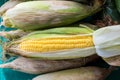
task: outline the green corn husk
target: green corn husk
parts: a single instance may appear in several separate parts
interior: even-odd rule
[[[38,37],[39,39],[40,35],[45,34],[60,34],[60,35],[63,34],[67,35],[66,34],[70,35],[83,34],[90,34],[94,32],[95,29],[96,31],[97,27],[97,26],[89,24],[81,24],[77,27],[73,26],[75,27],[70,26],[72,27],[67,27],[55,28],[44,30],[39,31],[35,31],[30,33],[24,37],[23,35],[22,40],[36,38]],[[48,36],[49,36],[50,35],[48,35]]]
[[[23,2],[30,1],[38,1],[36,0],[10,0],[6,2],[0,7],[0,16],[2,16],[7,10],[12,8],[18,4]],[[40,1],[42,0],[37,0]]]
[[[111,71],[111,70],[103,68],[93,67],[82,67],[80,68],[67,70],[56,72],[46,74],[40,75],[34,78],[33,80],[104,80],[107,75],[108,77],[108,75]]]
[[[82,36],[83,35],[92,35],[90,34],[94,31],[93,30],[87,27],[64,27],[62,28],[55,28],[47,30],[41,31],[33,32],[27,35],[16,41],[11,42],[6,45],[5,46],[5,51],[7,51],[7,53],[11,53],[18,54],[25,57],[29,57],[37,59],[43,59],[54,60],[69,59],[74,59],[83,57],[87,57],[92,55],[95,54],[95,49],[94,47],[90,47],[81,49],[74,49],[58,51],[54,51],[43,53],[37,53],[24,51],[19,49],[19,47],[17,47],[21,42],[25,40],[35,39],[42,38],[40,39],[45,38],[51,38],[65,36],[74,35],[78,35],[78,34]]]
[[[26,73],[33,74],[39,74],[51,72],[61,70],[69,69],[74,68],[78,68],[86,64],[87,63],[95,60],[99,58],[98,57],[97,55],[93,55],[85,58],[76,59],[68,60],[58,60],[60,61],[52,60],[37,60],[21,57],[20,57],[11,62],[3,64],[0,65],[0,68],[7,68],[14,69],[14,70]]]
[[[115,0],[116,6],[120,14],[120,0]]]
[[[8,9],[12,8],[18,4],[22,2],[31,1],[45,1],[45,0],[8,0],[10,1],[8,1],[1,6],[0,9],[0,15],[2,16]],[[73,0],[77,2],[87,3],[87,0]],[[46,0],[47,1],[51,1],[50,0]],[[54,0],[55,2],[57,0]],[[52,1],[53,1],[53,0],[51,0]]]
[[[93,33],[93,40],[95,45],[96,51],[96,53],[100,56],[109,64],[115,66],[120,66],[120,58],[119,60],[120,56],[120,34],[119,36],[120,32],[120,25],[112,25],[114,26],[110,26],[103,28],[99,29]]]
[[[35,35],[45,33],[50,34],[54,33],[59,34],[86,34],[91,33],[95,30],[98,29],[97,26],[91,24],[85,23],[83,24],[77,25],[79,24],[71,25],[66,27],[58,28],[54,28],[46,30],[41,30],[32,32],[30,31],[26,31],[28,32],[21,30],[8,31],[4,31],[0,32],[0,36],[4,37],[10,40],[14,40],[22,37],[26,35],[29,36],[27,35],[28,33],[30,37],[31,35],[32,37],[32,33],[33,35],[37,34]]]
[[[33,30],[49,28],[54,27],[62,26],[70,24],[82,19],[95,13],[101,9],[102,8],[100,8],[102,4],[100,0],[94,0],[94,2],[93,6],[89,6],[84,4],[78,3],[71,1],[34,1],[24,2],[17,5],[13,8],[9,10],[4,14],[3,19],[3,23],[1,23],[7,27],[17,28],[25,30]]]

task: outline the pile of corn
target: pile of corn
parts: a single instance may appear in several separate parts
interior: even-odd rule
[[[98,27],[94,25],[86,23],[77,25],[77,22],[82,20],[102,10],[103,2],[104,4],[106,0],[95,0],[91,1],[85,0],[76,0],[72,1],[62,0],[11,0],[7,2],[0,8],[0,13],[3,19],[2,25],[6,26],[5,27],[15,28],[18,30],[7,32],[1,32],[0,35],[5,37],[10,40],[9,41],[3,45],[5,54],[3,55],[10,55],[14,54],[14,56],[18,56],[18,58],[12,62],[0,65],[1,68],[11,68],[16,70],[19,71],[32,74],[37,74],[46,73],[35,78],[32,80],[88,80],[102,80],[114,69],[104,69],[96,67],[80,67],[83,66],[89,62],[96,60],[101,56],[106,61],[110,64],[115,66],[120,64],[117,60],[119,60],[120,59],[116,58],[115,57],[120,54],[118,53],[119,49],[118,44],[119,46],[119,36],[113,37],[109,36],[119,34],[119,29],[120,31],[119,25],[115,26],[111,26],[104,28],[98,29]],[[112,58],[116,60],[117,61],[115,62],[110,59]],[[118,49],[114,49],[113,47],[117,48]],[[64,70],[66,69],[71,69],[69,70]],[[59,70],[63,70],[64,71],[59,71]],[[96,55],[98,54],[99,56]],[[72,68],[77,68],[75,69]],[[50,73],[47,72],[52,72]]]

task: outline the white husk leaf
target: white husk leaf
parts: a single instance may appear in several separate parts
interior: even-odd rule
[[[96,51],[99,56],[106,58],[115,56],[120,55],[120,25],[113,25],[115,26],[110,26],[96,30],[93,34],[93,41],[95,45]]]
[[[12,49],[15,51],[20,52],[22,52],[18,54],[23,55],[29,57],[41,59],[57,60],[64,59],[73,59],[80,58],[84,57],[82,58],[87,57],[93,55],[97,52],[96,51],[94,47],[87,47],[89,48],[85,48],[79,49],[79,48],[67,50],[56,51],[48,52],[39,53],[29,52],[24,51],[14,48]]]

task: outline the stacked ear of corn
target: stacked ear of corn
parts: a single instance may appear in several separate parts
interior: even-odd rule
[[[102,8],[100,8],[102,4],[100,0],[94,0],[93,6],[91,6],[75,2],[71,1],[30,1],[21,3],[17,5],[13,8],[9,9],[3,16],[3,25],[5,25],[7,27],[17,28],[25,30],[32,30],[43,29],[47,28],[58,27],[74,23],[75,22],[80,20],[93,14],[100,10]]]
[[[33,74],[41,74],[51,72],[57,71],[61,70],[74,68],[78,68],[85,65],[87,63],[96,60],[94,59],[98,59],[98,56],[97,55],[93,55],[88,57],[78,59],[62,60],[40,60],[32,59],[28,58],[20,57],[11,62],[3,64],[0,65],[0,68],[7,68],[14,69],[14,70],[26,73]]]
[[[56,28],[48,30],[39,31],[31,33],[15,41],[13,41],[4,46],[5,51],[8,53],[12,53],[17,54],[24,57],[24,58],[19,57],[19,58],[14,61],[13,62],[1,65],[0,67],[5,68],[12,68],[16,70],[32,74],[38,74],[50,72],[60,70],[71,68],[75,68],[80,67],[89,62],[99,57],[95,55],[96,51],[93,38],[93,31],[95,31],[87,27],[82,28],[78,27],[64,27],[62,28]],[[95,13],[96,12],[101,9],[101,4],[102,6],[101,0],[93,0],[93,6],[80,3],[78,3],[71,1],[32,1],[21,3],[17,5],[14,8],[7,10],[3,16],[3,24],[7,27],[11,27],[18,28],[24,30],[35,30],[54,27],[58,27],[70,24],[75,22]],[[49,74],[43,75],[33,79],[34,80],[47,79],[51,80],[56,79],[56,75],[61,77],[57,80],[61,79],[66,80],[72,79],[70,80],[102,80],[104,76],[111,72],[109,70],[105,70],[93,67],[90,67],[86,68],[81,68],[64,71]],[[26,65],[24,64],[29,63]],[[108,71],[107,73],[105,72]],[[82,73],[85,72],[84,74]]]
[[[10,45],[8,45],[6,49],[8,52],[17,54],[28,57],[42,59],[49,59],[53,60],[66,59],[72,59],[84,57],[90,56],[95,54],[95,50],[92,38],[92,34],[80,34],[79,30],[81,30],[81,28],[70,28],[66,27],[68,28],[61,28],[62,29],[56,28],[55,30],[57,31],[54,31],[54,29],[51,29],[47,31],[43,31],[43,34],[40,30],[40,32],[37,32],[39,31],[31,33],[25,36],[19,40],[14,42],[10,43]],[[74,32],[71,30],[75,30]],[[64,30],[66,29],[66,31]],[[86,30],[85,32],[87,32]]]
[[[81,67],[81,68],[66,70],[57,72],[45,74],[39,76],[33,79],[34,80],[104,80],[107,74],[108,75],[111,71],[112,70],[102,68],[94,67]]]
[[[27,35],[22,37],[18,40],[14,42],[15,41],[9,42],[11,43],[5,46],[8,54],[10,52],[11,53],[18,54],[21,56],[27,57],[31,57],[31,59],[23,58],[19,58],[14,61],[13,62],[1,65],[0,67],[5,68],[11,68],[20,71],[32,74],[37,74],[49,72],[65,69],[72,68],[76,68],[85,65],[85,64],[94,60],[98,58],[99,57],[95,54],[95,50],[93,47],[92,37],[91,34],[92,34],[94,30],[90,29],[92,28],[87,27],[88,25],[81,24],[80,27],[68,27],[56,28],[45,30],[38,31],[32,32]],[[29,63],[29,65],[24,66],[25,63]],[[41,69],[41,67],[43,68],[44,66],[44,69]],[[36,60],[36,59],[40,59],[41,60]],[[60,65],[64,65],[65,66],[60,66]],[[92,25],[91,27],[93,27]],[[19,66],[18,64],[19,62]],[[30,65],[32,66],[29,66]]]
[[[2,16],[7,10],[12,8],[18,4],[23,2],[26,2],[26,1],[45,1],[45,0],[9,0],[9,1],[7,1],[6,3],[2,5],[0,8],[0,14]],[[87,3],[87,0],[73,0],[78,2]],[[51,1],[57,1],[57,0],[51,0]],[[46,1],[50,1],[50,0],[46,0]],[[59,1],[59,0],[58,1]]]
[[[17,54],[16,51],[19,50],[20,50],[20,55],[22,56],[26,56],[23,54],[21,54],[21,51],[25,51],[25,55],[27,53],[31,53],[26,57],[36,57],[35,56],[31,56],[31,54],[36,55],[36,56],[37,57],[33,59],[34,58],[30,59],[24,58],[19,58],[14,61],[13,62],[1,65],[0,67],[5,68],[11,68],[15,70],[24,72],[32,74],[37,74],[50,72],[65,69],[72,68],[76,68],[82,66],[91,61],[98,58],[98,57],[99,56],[95,55],[94,48],[88,47],[91,46],[92,46],[92,38],[89,34],[93,33],[94,30],[90,29],[89,27],[85,27],[85,25],[81,25],[84,27],[71,27],[55,28],[46,30],[38,31],[33,32],[23,37],[19,40],[11,43],[7,49],[8,51],[9,52]],[[38,46],[42,43],[44,43],[42,46],[48,45],[50,46],[47,46],[42,50],[36,48],[36,47],[40,48],[41,46]],[[81,49],[82,50],[77,49],[73,50],[71,49],[76,47],[83,48],[83,50]],[[33,47],[29,46],[30,44],[25,42],[29,42],[30,41],[28,40],[32,41],[32,42],[29,43],[33,43]],[[78,41],[79,39],[81,43],[80,42],[78,46],[76,46]],[[89,48],[87,50],[86,52],[86,48],[84,50],[84,47],[87,47]],[[28,63],[30,64],[25,66],[26,63]],[[19,64],[21,66],[15,65],[19,63]],[[24,48],[27,49],[28,47],[28,50],[24,50]],[[46,69],[41,69],[42,66],[42,68],[44,67]],[[33,48],[31,49],[29,51],[29,48]],[[36,60],[36,59],[40,59],[42,60]],[[52,69],[53,65],[55,67]],[[65,59],[69,59],[70,60],[65,60]],[[60,66],[60,65],[64,65],[65,66]],[[47,43],[51,42],[50,43],[50,44]],[[14,49],[15,51],[15,52],[13,51]],[[28,65],[32,64],[31,65],[31,66]],[[36,40],[34,41],[31,40]],[[63,49],[65,48],[66,50]],[[79,52],[82,51],[81,53]],[[88,54],[86,53],[89,52]],[[37,45],[36,43],[37,41]],[[48,50],[49,48],[49,52]],[[55,50],[56,48],[56,52]],[[42,54],[43,52],[44,54]],[[38,56],[39,54],[40,56]],[[61,46],[62,45],[64,46]],[[34,49],[36,50],[33,50]],[[42,56],[43,55],[43,58]],[[60,61],[57,61],[58,60]]]

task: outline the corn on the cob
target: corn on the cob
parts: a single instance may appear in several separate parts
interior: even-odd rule
[[[8,1],[0,7],[0,15],[3,15],[7,10],[12,8],[18,4],[22,2],[31,1],[45,1],[45,0],[8,0],[10,1]],[[73,0],[75,1],[85,3],[87,3],[87,0]],[[56,0],[51,0],[52,1],[58,1]],[[50,0],[46,0],[47,1],[51,1]]]
[[[81,68],[66,70],[60,71],[46,74],[40,75],[32,80],[105,80],[103,79],[107,77],[105,76],[109,76],[107,75],[110,74],[112,70],[110,69],[101,68],[95,67],[81,67]]]
[[[68,35],[52,34],[39,34],[39,36],[35,37],[37,36],[32,36],[30,37],[29,35],[29,38],[24,40],[24,38],[20,40],[14,42],[7,46],[6,51],[9,53],[13,53],[18,54],[25,57],[28,57],[42,59],[56,60],[65,59],[74,59],[83,57],[87,57],[92,55],[95,54],[96,51],[95,50],[92,38],[92,35],[91,34],[87,35],[88,34],[80,35]],[[30,44],[32,43],[33,45]],[[37,41],[34,41],[35,40]],[[52,44],[49,44],[50,43]],[[61,46],[62,45],[64,46]]]
[[[24,41],[19,44],[19,48],[22,50],[28,51],[31,52],[47,52],[61,50],[70,49],[79,48],[83,48],[92,47],[94,46],[92,38],[92,36],[71,36],[69,37],[58,37],[52,38],[38,39],[36,41],[36,39]]]
[[[100,0],[94,0],[94,4],[95,5],[91,6],[86,5],[71,1],[34,1],[24,2],[17,5],[13,8],[8,10],[3,17],[3,25],[7,26],[5,27],[10,27],[19,28],[25,30],[31,30],[44,29],[53,27],[64,26],[73,23],[86,17],[96,12],[100,9],[101,5],[102,5]]]
[[[85,27],[66,27],[62,28],[58,28],[42,31],[33,32],[23,37],[19,40],[12,42],[6,46],[5,45],[5,50],[9,53],[13,53],[21,55],[27,57],[42,59],[58,60],[63,59],[73,59],[83,57],[87,57],[92,55],[95,54],[95,50],[94,45],[92,41],[92,34],[90,34],[94,31],[89,28]]]
[[[96,54],[94,55],[92,55],[84,58],[68,60],[36,60],[28,58],[20,57],[11,62],[3,64],[0,65],[0,68],[9,68],[13,69],[17,71],[23,72],[31,74],[39,74],[51,72],[65,69],[76,68],[80,67],[88,63],[89,62],[93,61],[99,58]]]

